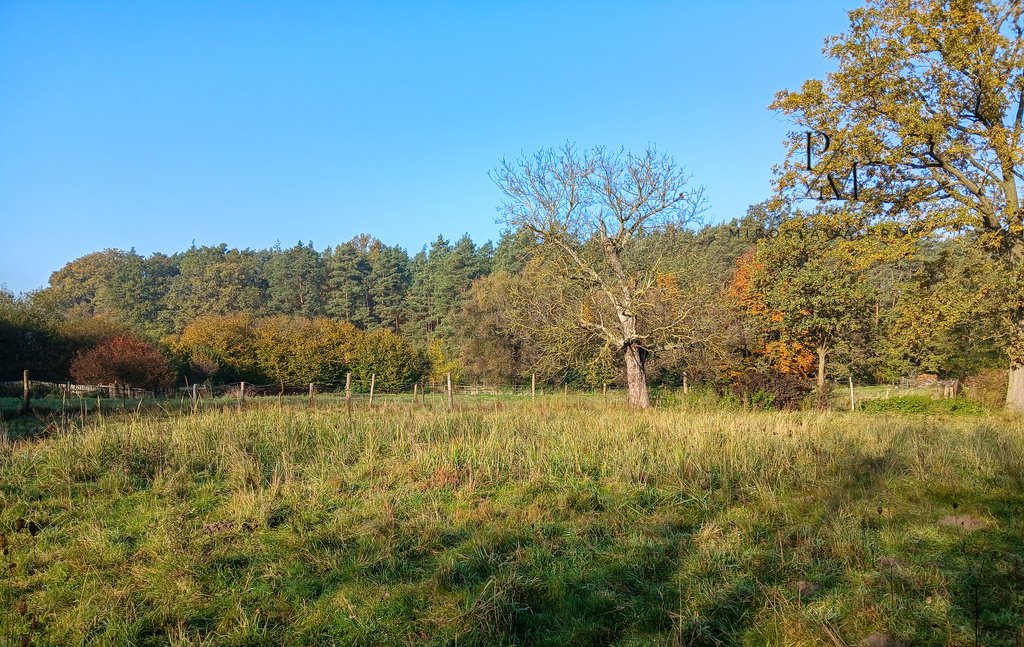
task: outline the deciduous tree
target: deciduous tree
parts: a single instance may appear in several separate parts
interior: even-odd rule
[[[777,176],[781,195],[795,199],[810,194],[827,198],[853,198],[853,164],[859,165],[857,197],[874,214],[926,230],[957,230],[966,226],[978,233],[977,240],[1001,258],[1005,269],[1019,285],[1024,261],[1024,195],[1020,192],[1024,168],[1024,3],[1014,0],[869,0],[866,6],[851,11],[848,31],[827,41],[825,53],[837,67],[822,80],[807,80],[798,91],[781,91],[772,105],[800,127],[789,137],[789,153]],[[1019,290],[1007,304],[1012,313],[1008,407],[1024,409],[1024,301]],[[808,170],[805,129],[819,153]],[[824,134],[831,138],[829,148],[824,152]]]
[[[779,228],[777,236],[760,240],[752,252],[742,257],[730,288],[751,325],[761,334],[761,352],[772,359],[773,369],[786,373],[807,370],[807,350],[815,353],[817,361],[817,383],[820,393],[824,394],[827,359],[837,351],[851,349],[853,344],[866,339],[871,327],[872,307],[871,288],[860,265],[864,262],[863,245],[845,239],[832,222],[837,216],[819,215],[815,217],[795,217],[783,223]]]
[[[533,233],[550,252],[560,274],[577,287],[561,292],[565,298],[552,302],[559,311],[556,320],[569,323],[613,348],[624,360],[630,405],[641,408],[649,407],[646,367],[647,354],[673,345],[699,342],[687,320],[693,311],[682,304],[670,318],[655,317],[662,291],[665,257],[654,247],[643,248],[646,238],[671,226],[684,226],[697,220],[705,206],[701,189],[690,186],[686,173],[670,158],[650,148],[640,153],[612,152],[602,148],[580,151],[568,144],[557,150],[547,149],[513,162],[503,161],[491,175],[506,197],[500,209],[503,222],[515,229],[523,228]]]

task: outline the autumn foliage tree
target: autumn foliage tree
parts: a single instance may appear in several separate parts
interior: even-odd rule
[[[174,375],[167,358],[154,346],[138,338],[126,335],[121,335],[107,340],[88,350],[81,352],[71,364],[71,376],[77,382],[85,384],[111,384],[129,389],[142,387],[152,389],[168,386],[173,383]]]
[[[848,31],[827,41],[824,53],[837,67],[823,79],[807,80],[799,89],[780,92],[772,105],[799,127],[789,137],[789,153],[777,176],[780,195],[793,200],[805,197],[854,198],[854,164],[860,170],[856,199],[875,216],[927,231],[974,230],[978,244],[1001,259],[1004,270],[1015,280],[1019,290],[1004,303],[1011,315],[1007,330],[1010,371],[1007,406],[1024,410],[1024,296],[1019,289],[1024,268],[1024,120],[1024,4],[1017,0],[981,0],[974,2],[942,0],[869,0],[865,6],[851,11]],[[815,158],[808,161],[806,132],[811,132]],[[823,134],[831,139],[826,151]]]
[[[809,376],[814,373],[816,361],[814,352],[806,343],[792,338],[782,327],[785,316],[783,312],[770,310],[762,288],[762,279],[766,268],[757,259],[756,249],[751,249],[738,259],[733,279],[728,288],[728,294],[741,311],[742,315],[754,330],[753,338],[748,340],[748,349],[756,359],[761,361],[769,368],[783,374]]]
[[[752,325],[761,335],[761,352],[772,358],[776,369],[785,373],[806,370],[810,351],[817,359],[816,375],[819,391],[824,392],[828,358],[838,351],[848,351],[868,335],[871,324],[871,289],[860,266],[864,261],[865,245],[860,241],[844,239],[842,230],[831,225],[839,216],[832,214],[819,214],[812,217],[794,217],[780,225],[777,236],[760,240],[752,252],[742,258],[730,290]]]
[[[257,321],[253,328],[253,352],[263,379],[286,384],[294,384],[340,382],[351,364],[354,348],[362,334],[352,324],[323,318],[312,318],[278,316]]]
[[[180,335],[171,337],[167,342],[194,379],[202,380],[215,379],[221,381],[252,381],[262,379],[255,348],[255,317],[242,313],[227,315],[210,315],[198,318],[187,325]]]
[[[461,363],[469,373],[483,380],[500,384],[513,383],[522,378],[536,362],[537,348],[531,345],[522,327],[516,325],[517,314],[514,300],[509,296],[519,292],[519,283],[524,279],[518,274],[498,271],[473,283],[462,305],[455,322],[461,333]]]

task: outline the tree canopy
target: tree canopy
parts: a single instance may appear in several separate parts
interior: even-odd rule
[[[984,269],[1008,273],[1017,287],[1024,262],[1024,214],[1020,189],[1024,159],[1024,4],[1013,0],[954,2],[944,0],[869,0],[865,6],[851,11],[849,30],[826,41],[825,54],[837,67],[823,79],[807,80],[799,90],[783,90],[772,105],[800,128],[789,136],[789,153],[777,174],[780,197],[793,201],[806,197],[857,199],[875,219],[891,219],[912,232],[953,232],[970,229],[978,246],[1000,257],[1004,266]],[[1011,314],[1007,348],[1012,370],[1007,404],[1024,409],[1024,300],[1018,287],[1005,304]]]

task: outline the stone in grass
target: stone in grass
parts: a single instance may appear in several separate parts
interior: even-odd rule
[[[981,519],[968,515],[950,515],[940,519],[939,524],[943,526],[960,528],[968,531],[983,530],[991,527],[991,523],[986,520]]]
[[[820,586],[808,581],[800,580],[794,584],[794,588],[800,600],[808,599],[812,597],[820,590]]]
[[[876,632],[866,637],[858,643],[859,647],[903,647],[902,643],[889,634],[882,632]]]

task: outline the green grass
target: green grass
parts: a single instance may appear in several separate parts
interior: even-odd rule
[[[982,415],[988,410],[983,404],[961,397],[945,399],[938,399],[930,396],[912,395],[907,395],[886,399],[866,400],[858,404],[862,410],[875,413],[890,413],[946,415]]]
[[[682,406],[638,413],[601,401],[600,396],[564,399],[556,394],[534,404],[524,398],[463,399],[455,413],[394,398],[370,410],[362,400],[350,418],[341,402],[326,400],[312,411],[296,401],[253,403],[241,410],[227,405],[187,416],[176,411],[91,417],[83,429],[50,428],[46,435],[0,444],[0,526],[10,549],[0,576],[0,642],[27,632],[35,645],[334,645],[338,644],[763,645],[853,644],[874,631],[885,631],[912,645],[1014,645],[1024,638],[1024,423],[1000,416],[903,416],[862,413],[758,413]],[[991,525],[975,532],[938,523],[950,514],[970,515]],[[816,596],[801,601],[793,589],[801,579],[821,586]],[[35,537],[13,530],[19,517],[43,526]],[[25,617],[15,611],[18,598],[28,605]],[[232,522],[210,533],[203,524]]]

